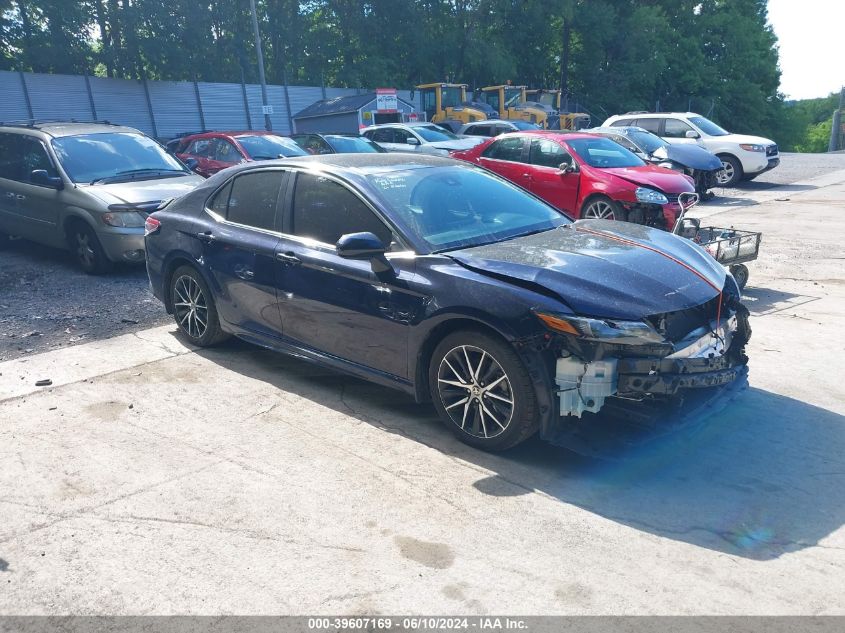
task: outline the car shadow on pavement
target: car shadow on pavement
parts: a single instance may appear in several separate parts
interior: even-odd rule
[[[785,310],[792,309],[820,300],[822,297],[787,292],[770,288],[751,286],[746,286],[742,294],[744,304],[753,316],[764,316],[774,314]]]
[[[841,467],[845,446],[845,416],[781,395],[752,387],[727,408],[709,419],[631,449],[621,459],[607,460],[583,457],[534,438],[503,454],[489,454],[461,444],[439,420],[430,404],[417,404],[408,395],[236,341],[196,352],[227,370],[240,373],[377,427],[408,438],[491,472],[472,484],[478,492],[492,496],[514,496],[539,492],[637,530],[736,556],[756,560],[772,560],[786,553],[817,546],[845,523],[845,470]],[[356,426],[350,425],[347,432],[353,436]]]

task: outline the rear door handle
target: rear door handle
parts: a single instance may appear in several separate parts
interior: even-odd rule
[[[15,195],[15,197],[18,201],[22,201],[26,200],[26,196],[21,194],[19,194]]]
[[[285,253],[277,252],[276,255],[276,259],[282,262],[292,265],[297,265],[301,263],[301,260],[294,254],[289,252]]]
[[[207,244],[213,243],[216,239],[214,235],[209,231],[201,232],[196,234],[197,238],[198,238],[203,242]]]
[[[15,194],[12,192],[7,192],[3,195],[7,198],[10,199],[15,199]]]

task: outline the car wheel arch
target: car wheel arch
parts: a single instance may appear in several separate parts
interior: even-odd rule
[[[64,216],[61,224],[65,240],[70,245],[71,231],[72,227],[77,224],[84,224],[96,232],[96,226],[91,220],[90,215],[81,210],[78,211],[72,210]]]
[[[509,343],[515,338],[511,333],[502,330],[487,322],[472,316],[455,314],[444,319],[429,329],[418,349],[414,371],[414,379],[415,397],[418,403],[430,400],[430,392],[428,382],[428,368],[433,353],[438,344],[447,336],[454,332],[462,330],[470,330],[480,332],[498,338]]]
[[[164,302],[166,311],[169,315],[173,313],[173,306],[169,291],[175,271],[182,266],[189,266],[195,269],[203,278],[210,287],[213,287],[207,276],[194,258],[187,253],[181,251],[177,251],[170,254],[162,267],[162,287],[164,290]]]

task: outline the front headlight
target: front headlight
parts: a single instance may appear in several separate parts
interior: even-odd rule
[[[557,332],[568,334],[591,341],[633,345],[656,344],[665,343],[665,339],[653,327],[642,321],[631,321],[589,318],[571,315],[553,314],[536,312],[537,317],[543,322],[546,327]]]
[[[668,198],[661,192],[651,189],[643,187],[638,187],[635,192],[636,198],[639,202],[657,204],[663,205],[668,203]]]
[[[104,223],[110,226],[124,228],[131,228],[144,227],[146,216],[136,211],[110,211],[102,215],[101,218]]]
[[[740,144],[741,149],[751,152],[764,152],[766,148],[762,145],[756,144]]]

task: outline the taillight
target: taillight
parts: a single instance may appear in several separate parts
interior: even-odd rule
[[[161,222],[157,219],[151,216],[146,218],[144,226],[145,230],[145,236],[147,236],[158,232],[161,226]]]

